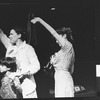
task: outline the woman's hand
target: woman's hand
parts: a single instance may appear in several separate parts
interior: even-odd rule
[[[34,24],[40,20],[40,18],[38,17],[36,17],[30,21]]]
[[[50,58],[50,62],[52,65],[55,61],[55,54],[51,56]]]

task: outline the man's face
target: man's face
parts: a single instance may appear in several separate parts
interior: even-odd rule
[[[8,69],[6,66],[2,65],[0,65],[0,71],[1,73],[7,71]]]
[[[15,32],[16,31],[12,29],[10,32],[9,38],[11,43],[13,44],[17,44],[16,43],[20,37],[20,34],[18,34]]]

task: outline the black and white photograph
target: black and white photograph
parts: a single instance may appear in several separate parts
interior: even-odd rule
[[[94,98],[97,96],[96,79],[97,71],[96,62],[99,67],[100,64],[98,60],[99,56],[96,60],[95,46],[96,36],[96,28],[95,24],[96,18],[95,19],[96,7],[96,0],[56,0],[52,1],[48,0],[42,0],[22,1],[17,2],[13,1],[7,2],[1,2],[0,5],[0,99],[12,99],[41,98],[82,98],[87,97]]]

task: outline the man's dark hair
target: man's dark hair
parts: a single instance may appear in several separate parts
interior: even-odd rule
[[[14,72],[16,72],[17,68],[16,59],[15,57],[11,58],[12,57],[5,57],[0,60],[0,65],[2,65],[3,67],[3,65],[7,67],[7,68],[11,68],[10,69],[9,71]]]

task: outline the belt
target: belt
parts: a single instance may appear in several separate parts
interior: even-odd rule
[[[20,83],[22,83],[23,82],[25,78],[30,78],[29,75],[23,75],[20,79]]]

